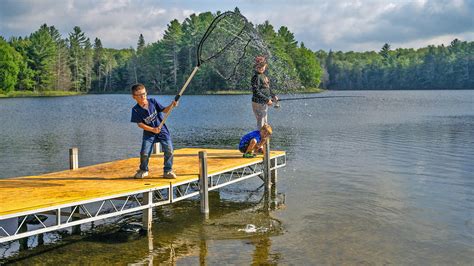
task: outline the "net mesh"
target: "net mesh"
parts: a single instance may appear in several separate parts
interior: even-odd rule
[[[234,88],[249,88],[250,84],[250,79],[254,72],[255,56],[264,56],[269,66],[267,72],[273,91],[277,93],[289,93],[292,89],[300,87],[299,79],[296,76],[289,68],[287,63],[273,54],[270,48],[253,25],[247,21],[245,17],[239,13],[231,12],[226,12],[217,16],[204,35],[198,47],[197,53],[198,57],[198,65],[205,64],[213,70],[218,76],[227,81],[227,83]]]

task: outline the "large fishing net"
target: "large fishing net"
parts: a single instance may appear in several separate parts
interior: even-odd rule
[[[286,93],[300,86],[299,81],[283,59],[279,58],[273,54],[269,46],[250,22],[242,15],[236,12],[225,12],[216,17],[209,27],[202,39],[198,47],[197,53],[198,59],[198,65],[205,63],[209,67],[219,76],[226,81],[231,87],[243,89],[250,87],[250,78],[253,76],[255,59],[256,56],[264,56],[269,66],[267,71],[273,90],[278,93]]]
[[[256,56],[264,56],[269,66],[268,75],[270,79],[270,85],[273,89],[275,93],[283,93],[291,91],[292,88],[298,88],[300,84],[293,74],[288,69],[284,61],[273,55],[271,50],[251,23],[242,15],[238,12],[233,12],[229,11],[218,15],[211,23],[201,39],[197,48],[197,64],[174,100],[178,101],[181,96],[184,92],[199,68],[211,68],[220,78],[224,80],[234,88],[246,89],[250,89],[250,80],[254,72],[254,60]],[[161,128],[171,112],[168,112],[160,125]]]

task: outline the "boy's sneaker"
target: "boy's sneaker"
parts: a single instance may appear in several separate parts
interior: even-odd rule
[[[149,175],[148,171],[140,170],[138,170],[134,176],[135,179],[143,179],[143,178],[148,176]]]
[[[244,153],[243,156],[243,158],[253,158],[257,155],[250,153]]]
[[[169,172],[165,172],[163,177],[166,179],[175,179],[177,177],[176,174],[172,171],[167,171]]]

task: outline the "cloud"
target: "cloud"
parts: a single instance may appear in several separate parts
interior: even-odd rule
[[[347,50],[378,50],[386,42],[391,43],[393,48],[397,44],[406,48],[409,43],[418,47],[434,44],[446,43],[446,36],[467,40],[471,40],[474,33],[474,1],[462,0],[447,1],[443,0],[389,1],[368,0],[364,1],[333,1],[329,3],[324,1],[302,1],[298,4],[292,5],[284,5],[268,10],[264,15],[251,10],[247,15],[260,22],[267,20],[274,25],[285,25],[293,32],[298,40],[304,42],[306,46],[316,50],[320,49]]]
[[[340,0],[328,1],[316,0],[282,1],[284,0],[237,1],[223,0],[219,1],[209,0],[194,1],[112,0],[95,1],[91,0],[65,0],[61,1],[51,0],[36,1],[32,0],[2,0],[2,8],[0,12],[0,34],[6,37],[27,35],[39,28],[41,24],[55,25],[65,37],[76,24],[92,39],[99,36],[105,47],[124,48],[136,45],[139,33],[143,34],[147,42],[154,42],[161,38],[169,22],[175,18],[182,21],[192,13],[232,10],[237,6],[246,17],[255,24],[269,20],[277,29],[281,26],[286,26],[294,33],[297,40],[314,50],[378,50],[385,42],[390,43],[392,47],[419,47],[431,44],[449,43],[451,37],[471,41],[474,34],[474,0],[394,0],[390,1],[372,0]]]
[[[76,24],[92,39],[99,37],[105,47],[125,48],[136,45],[139,34],[143,34],[147,42],[154,42],[161,38],[168,23],[173,19],[183,20],[196,11],[170,6],[163,6],[154,1],[107,0],[99,1],[88,0],[80,1],[69,0],[57,1],[52,0],[40,1],[17,1],[3,0],[4,7],[0,13],[1,19],[0,34],[7,37],[28,35],[36,30],[43,24],[54,25],[66,37]]]

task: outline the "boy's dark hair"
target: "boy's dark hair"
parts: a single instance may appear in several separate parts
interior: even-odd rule
[[[138,84],[134,84],[131,88],[131,93],[133,94],[137,91],[142,89],[146,89],[144,85],[140,83],[136,83]]]

